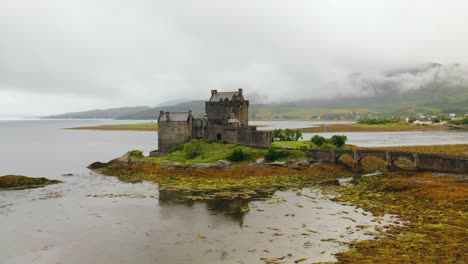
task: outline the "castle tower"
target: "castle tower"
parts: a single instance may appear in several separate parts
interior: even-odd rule
[[[213,124],[226,125],[229,123],[236,123],[242,126],[248,126],[248,115],[249,101],[244,99],[243,93],[243,89],[239,89],[238,91],[234,92],[219,92],[216,90],[211,90],[211,96],[209,100],[205,104],[205,108],[207,116],[208,122]]]

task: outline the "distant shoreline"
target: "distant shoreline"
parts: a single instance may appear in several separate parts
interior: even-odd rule
[[[117,131],[151,131],[153,132],[158,131],[158,125],[155,121],[154,123],[147,123],[125,124],[105,125],[78,127],[66,128],[64,129],[73,130],[96,130]]]
[[[352,124],[336,124],[324,125],[323,124],[312,127],[299,128],[304,133],[314,133],[333,132],[337,133],[344,132],[386,132],[409,131],[423,131],[446,130],[452,129],[451,127],[443,125],[425,125],[425,126],[409,124],[394,124],[374,125]],[[77,130],[93,130],[116,131],[151,131],[153,132],[158,131],[158,124],[156,122],[152,123],[120,124],[78,127],[66,128],[64,129]],[[257,125],[257,127],[267,127],[267,125]]]

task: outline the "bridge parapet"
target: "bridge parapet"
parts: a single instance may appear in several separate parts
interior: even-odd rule
[[[393,163],[398,159],[405,158],[409,160],[413,163],[415,169],[420,170],[429,170],[445,172],[451,172],[468,173],[468,157],[464,157],[444,155],[433,154],[412,152],[396,151],[372,150],[361,149],[353,150],[331,149],[308,149],[313,159],[334,163],[337,163],[341,155],[350,155],[353,159],[353,168],[358,171],[362,170],[361,160],[366,157],[370,156],[377,157],[385,161],[387,169],[391,171],[398,167]]]

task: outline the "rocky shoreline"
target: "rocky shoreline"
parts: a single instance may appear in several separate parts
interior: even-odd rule
[[[219,160],[213,163],[202,163],[188,164],[173,162],[165,160],[160,163],[161,168],[171,169],[194,170],[217,169],[244,168],[248,168],[252,169],[259,168],[265,168],[282,167],[294,169],[298,169],[300,167],[318,166],[322,164],[321,162],[312,162],[306,159],[301,159],[293,160],[289,162],[281,161],[268,162],[263,158],[259,158],[252,163],[248,163],[239,165],[235,165],[231,162],[226,160]],[[89,165],[88,168],[93,170],[97,170],[110,165],[154,165],[154,163],[146,161],[133,157],[128,154],[126,154],[118,158],[112,160],[106,163],[100,162],[95,162]]]
[[[241,213],[249,210],[249,201],[257,197],[268,196],[280,189],[300,189],[307,186],[315,186],[320,189],[335,192],[337,201],[347,203],[369,211],[377,215],[393,214],[402,219],[403,225],[394,227],[378,235],[378,239],[350,243],[350,250],[336,255],[340,263],[373,263],[381,261],[396,263],[466,263],[468,259],[464,252],[467,241],[466,231],[468,227],[467,174],[459,175],[424,172],[386,172],[364,175],[353,172],[343,165],[324,163],[317,163],[305,159],[291,160],[287,162],[265,162],[262,158],[249,163],[234,163],[224,160],[208,163],[186,164],[161,160],[157,163],[126,155],[106,163],[96,162],[88,167],[106,175],[115,176],[124,181],[146,180],[158,183],[161,194],[179,199],[181,202],[208,201],[219,199],[231,201],[230,213]],[[367,159],[364,165],[367,172],[375,171],[374,160]],[[350,179],[344,184],[340,184],[343,178]]]

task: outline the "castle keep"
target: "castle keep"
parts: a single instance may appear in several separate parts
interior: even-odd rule
[[[158,143],[159,151],[150,153],[152,155],[164,154],[177,145],[184,143],[192,139],[210,139],[249,146],[266,147],[270,146],[272,138],[272,131],[257,131],[256,126],[248,126],[248,115],[249,101],[244,99],[243,90],[240,89],[235,92],[219,92],[216,90],[211,90],[211,96],[209,100],[205,102],[205,117],[200,119],[193,118],[191,111],[185,112],[165,112],[161,111],[158,119],[159,131]]]

